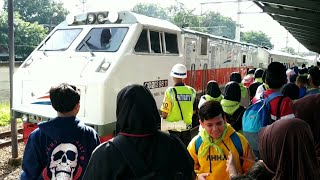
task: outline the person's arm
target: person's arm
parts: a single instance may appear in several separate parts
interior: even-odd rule
[[[163,103],[160,109],[162,113],[162,115],[161,113],[163,119],[166,119],[167,117],[167,116],[171,110],[172,108],[172,104],[169,93],[169,90],[166,90],[164,98]]]
[[[23,157],[22,168],[21,180],[28,180],[39,179],[43,170],[46,166],[42,164],[40,145],[39,147],[37,140],[39,140],[39,129],[31,133],[28,139],[25,149]]]
[[[245,147],[243,157],[241,157],[239,158],[243,160],[242,168],[243,174],[247,173],[247,172],[252,166],[255,162],[255,156],[252,149],[249,144],[247,140],[245,139],[246,140],[242,142],[244,142],[244,146],[242,147]]]

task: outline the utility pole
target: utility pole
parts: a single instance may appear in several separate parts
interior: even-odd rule
[[[15,56],[14,39],[14,29],[13,10],[13,0],[8,0],[8,22],[9,30],[8,28],[9,44],[9,66],[10,86],[10,109],[11,129],[11,134],[12,158],[8,162],[12,165],[17,165],[20,163],[16,161],[18,157],[18,148],[17,133],[17,129],[16,118],[13,113],[12,109],[13,97],[13,76],[15,60]]]
[[[80,1],[82,4],[82,12],[85,12],[85,4],[87,0],[80,0]]]
[[[241,27],[240,22],[240,17],[241,9],[240,4],[241,0],[238,0],[237,4],[238,8],[237,13],[237,19],[236,24],[235,39],[236,41],[240,41],[240,27],[241,29],[240,25]]]

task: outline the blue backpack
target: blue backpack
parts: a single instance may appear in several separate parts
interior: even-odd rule
[[[271,101],[277,97],[279,97],[284,96],[279,92],[274,92],[264,99],[263,96],[263,92],[261,95],[260,99],[255,103],[248,107],[244,113],[242,120],[242,127],[244,132],[259,132],[259,130],[263,127],[272,123],[270,112],[270,101]]]
[[[264,99],[263,95],[265,95],[262,93],[260,98],[258,101],[247,108],[242,118],[242,122],[243,134],[248,141],[255,154],[257,158],[259,158],[258,141],[258,134],[261,128],[268,125],[272,123],[270,112],[270,101],[271,101],[277,97],[281,97],[281,99],[278,105],[278,112],[277,112],[280,116],[280,107],[283,96],[280,92],[274,92]]]

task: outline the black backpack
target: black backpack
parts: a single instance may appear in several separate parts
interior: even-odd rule
[[[168,179],[177,180],[187,180],[192,178],[187,177],[183,171],[176,170],[176,172],[172,173],[161,171],[161,167],[166,167],[171,164],[169,160],[172,159],[177,159],[169,152],[174,151],[165,146],[167,144],[171,141],[166,137],[163,136],[170,136],[172,139],[174,135],[170,135],[162,132],[158,132],[155,138],[153,145],[153,152],[154,150],[153,161],[151,167],[148,167],[141,156],[134,149],[129,147],[134,147],[134,144],[127,140],[125,136],[119,135],[114,138],[113,141],[110,141],[121,153],[127,162],[129,166],[135,177],[131,178],[131,180],[160,180]],[[157,144],[162,145],[162,149],[156,148]],[[176,162],[183,164],[180,166],[184,166],[187,164],[184,162]],[[190,168],[193,170],[193,163]]]

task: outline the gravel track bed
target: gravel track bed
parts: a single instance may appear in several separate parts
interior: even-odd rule
[[[17,167],[9,165],[8,162],[9,158],[11,158],[11,146],[6,146],[8,147],[1,148],[0,151],[0,179],[3,180],[16,180],[20,179],[20,177],[22,169],[21,165]],[[24,150],[25,146],[23,143],[23,142],[18,144],[18,151],[19,157],[22,157],[23,155]]]
[[[6,146],[8,147],[1,148],[0,151],[0,180],[16,180],[20,179],[21,171],[22,171],[21,166],[21,165],[17,167],[13,166],[11,166],[8,164],[8,160],[12,157],[11,152],[11,146]],[[25,147],[25,146],[23,142],[22,142],[18,144],[18,152],[20,158],[21,156],[22,158]],[[0,127],[0,133],[3,132],[10,131],[12,127],[8,126],[4,126],[6,127]],[[22,123],[21,123],[17,125],[17,128],[22,128]]]

